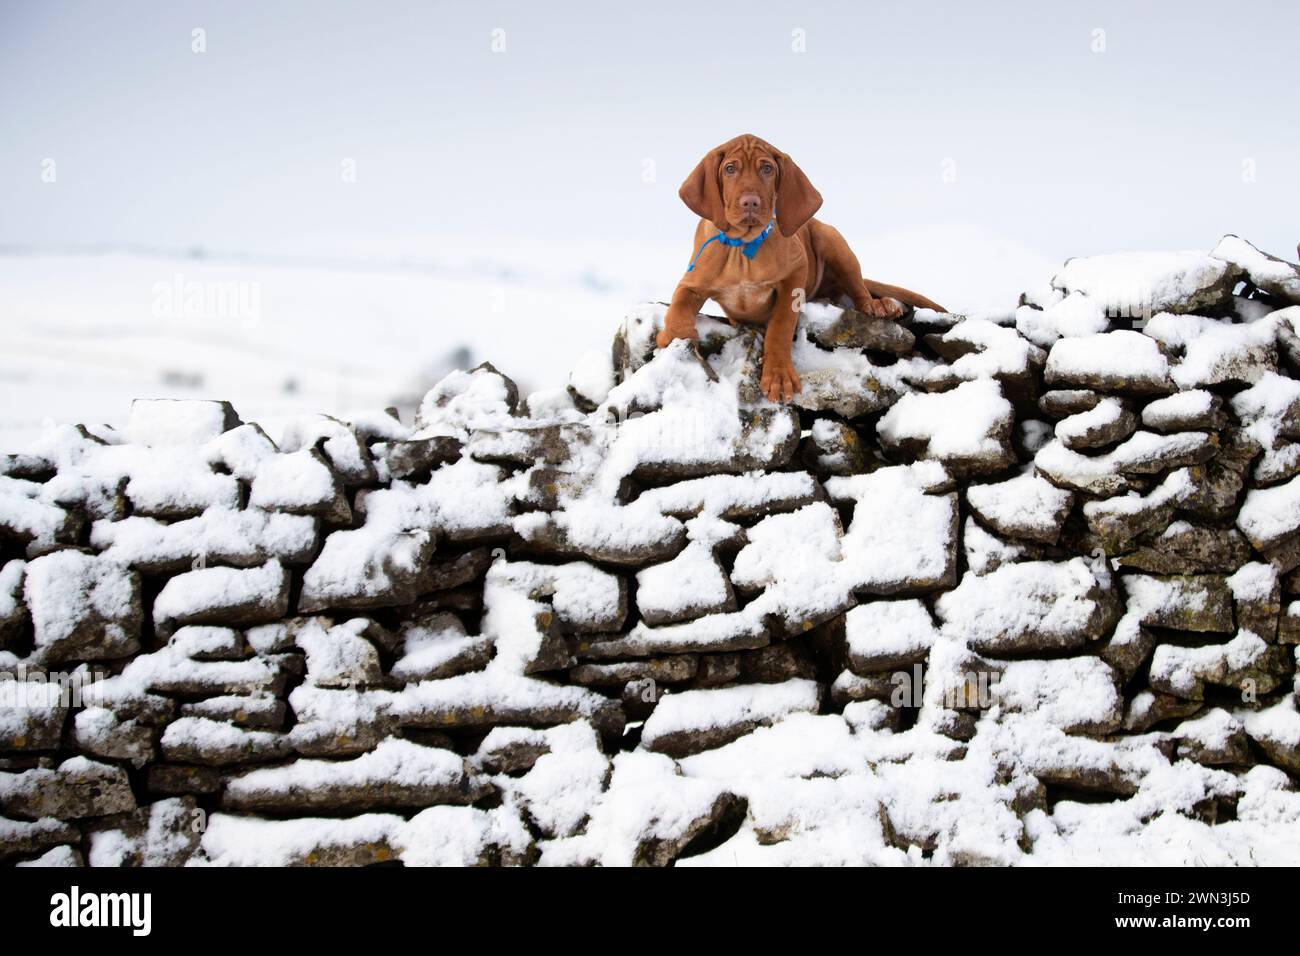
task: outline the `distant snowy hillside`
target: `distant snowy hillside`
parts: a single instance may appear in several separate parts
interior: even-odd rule
[[[619,236],[562,244],[502,237],[387,240],[383,242],[312,240],[239,255],[169,255],[150,250],[111,250],[98,254],[19,252],[0,255],[0,448],[20,448],[40,434],[43,423],[81,421],[121,425],[131,398],[224,398],[273,432],[290,414],[324,411],[344,417],[398,403],[404,411],[452,367],[468,367],[488,357],[526,390],[559,386],[584,352],[608,350],[608,328],[635,302],[668,298],[689,256],[690,228],[686,222],[679,242],[656,245]],[[963,309],[1013,303],[1018,291],[1044,281],[1058,264],[1015,244],[964,226],[946,230],[857,237],[847,228],[869,276],[923,290],[949,307]]]

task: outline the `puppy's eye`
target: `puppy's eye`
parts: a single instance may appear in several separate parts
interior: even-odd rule
[[[734,175],[736,172],[736,165],[733,163],[729,163],[725,168],[726,174],[730,175]]]
[[[765,162],[760,166],[761,173],[765,175],[771,175],[774,170],[772,164]]]

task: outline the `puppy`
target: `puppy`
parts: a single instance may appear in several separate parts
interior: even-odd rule
[[[715,299],[730,321],[765,326],[761,387],[771,401],[789,401],[802,387],[791,358],[792,336],[804,301],[847,295],[859,312],[888,318],[902,313],[898,302],[944,312],[943,307],[912,291],[864,279],[857,257],[837,230],[813,218],[823,199],[800,168],[787,155],[753,135],[742,135],[708,152],[678,191],[682,201],[702,219],[695,230],[694,258],[675,291],[657,342],[660,348],[679,338],[698,339],[694,321],[705,300]]]

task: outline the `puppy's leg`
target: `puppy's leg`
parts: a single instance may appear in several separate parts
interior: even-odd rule
[[[658,347],[664,348],[672,341],[679,338],[698,339],[698,333],[696,329],[696,316],[708,297],[693,289],[679,285],[675,291],[665,317],[664,327],[658,334],[656,341]]]
[[[769,400],[775,402],[788,401],[801,390],[801,382],[792,362],[792,340],[799,313],[797,308],[805,296],[799,294],[803,282],[798,274],[778,284],[772,314],[765,328],[761,386],[762,390]]]
[[[851,299],[858,310],[867,315],[883,317],[894,317],[902,314],[902,307],[895,301],[878,299],[871,294],[864,280],[860,263],[844,238],[834,227],[815,221],[813,234],[814,248],[823,260],[827,274]]]

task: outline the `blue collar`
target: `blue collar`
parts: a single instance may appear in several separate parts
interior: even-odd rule
[[[748,259],[753,259],[761,246],[772,230],[775,223],[774,217],[756,238],[748,241],[726,236],[725,232],[721,232],[707,240],[699,249],[686,270],[688,272],[693,271],[696,263],[706,247],[712,242],[717,241],[726,246],[740,247],[743,255]]]

